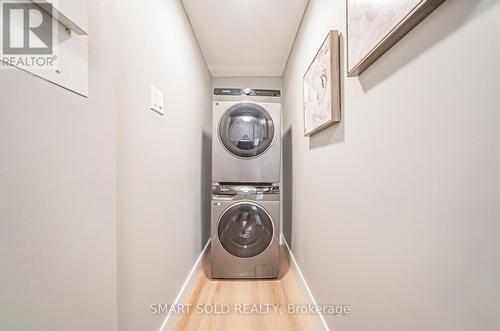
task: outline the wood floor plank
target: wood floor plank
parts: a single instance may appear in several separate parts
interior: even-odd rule
[[[182,315],[174,331],[300,331],[314,331],[314,325],[309,315],[301,315],[287,314],[287,304],[303,304],[307,302],[302,296],[298,282],[298,277],[289,267],[286,253],[281,253],[280,280],[210,280],[209,268],[204,268],[205,272],[201,272],[196,286],[190,298],[189,303],[193,307],[188,314]],[[228,305],[231,311],[227,313],[202,313],[197,309],[198,305],[209,307]],[[261,309],[257,312],[241,313],[245,307]],[[207,259],[205,263],[210,263]]]

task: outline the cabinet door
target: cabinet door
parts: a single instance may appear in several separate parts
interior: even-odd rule
[[[88,17],[87,0],[61,0],[57,1],[47,0],[31,0],[35,3],[39,4],[43,8],[47,8],[43,5],[49,4],[53,6],[54,15],[60,23],[72,30],[74,32],[80,35],[86,35],[88,32]]]

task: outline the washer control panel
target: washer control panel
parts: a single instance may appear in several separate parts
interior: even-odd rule
[[[212,193],[222,195],[248,195],[271,194],[279,194],[280,190],[278,185],[260,185],[228,184],[214,184],[212,187]]]
[[[273,97],[281,97],[281,90],[258,89],[244,88],[245,89],[237,88],[214,88],[214,95],[238,96],[250,96]]]

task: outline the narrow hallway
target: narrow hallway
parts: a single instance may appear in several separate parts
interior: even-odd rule
[[[500,331],[500,95],[500,0],[0,0],[0,331]]]

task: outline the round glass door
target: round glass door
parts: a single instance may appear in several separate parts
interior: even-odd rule
[[[267,150],[271,145],[274,135],[274,125],[271,117],[265,109],[256,104],[250,103],[240,103],[228,109],[222,117],[219,124],[219,137],[226,150],[237,157],[248,158],[259,156]]]
[[[263,252],[271,243],[273,236],[273,226],[270,217],[264,209],[252,203],[243,203],[232,206],[224,212],[220,219],[218,227],[218,234],[219,240],[226,251],[235,256],[242,258],[248,258],[256,256]]]

